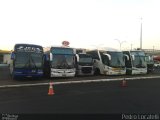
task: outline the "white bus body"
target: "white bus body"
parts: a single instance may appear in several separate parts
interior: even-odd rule
[[[93,75],[94,74],[93,59],[91,55],[84,53],[78,53],[80,54],[76,54],[76,75]]]
[[[92,56],[94,60],[95,74],[113,75],[122,75],[126,74],[126,70],[124,58],[123,53],[122,51],[112,50],[108,51],[110,50],[100,50],[97,49],[93,50],[87,51],[88,54],[92,55]]]
[[[75,61],[75,52],[74,48],[64,47],[51,47],[47,49],[45,49],[45,53],[44,68],[44,72],[45,76],[52,77],[74,77],[76,72]]]

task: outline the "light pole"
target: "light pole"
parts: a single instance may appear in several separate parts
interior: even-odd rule
[[[141,17],[141,22],[140,35],[140,48],[142,51],[142,19]]]
[[[118,39],[113,39],[117,41],[118,41],[120,46],[120,51],[121,49],[122,44],[126,42],[127,41],[121,41]]]
[[[132,51],[133,44],[131,42],[131,49]]]

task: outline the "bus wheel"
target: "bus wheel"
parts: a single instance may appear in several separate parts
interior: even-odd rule
[[[94,74],[95,75],[100,75],[100,70],[97,68],[96,67]]]

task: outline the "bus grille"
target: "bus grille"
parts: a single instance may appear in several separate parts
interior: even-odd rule
[[[92,71],[92,67],[82,67],[82,72],[85,73],[91,73]]]

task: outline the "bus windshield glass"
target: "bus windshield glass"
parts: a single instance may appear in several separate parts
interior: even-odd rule
[[[154,64],[153,56],[147,55],[146,56],[146,62],[149,64]]]
[[[125,61],[123,55],[123,53],[121,52],[112,52],[108,51],[107,53],[111,55],[111,59],[110,64],[111,67],[125,67]]]
[[[89,64],[93,62],[93,60],[91,56],[86,54],[79,54],[79,63],[83,63],[81,64],[85,63]]]
[[[73,55],[74,54],[74,50],[71,48],[65,48],[59,47],[61,48],[57,47],[55,47],[51,49],[52,54],[62,54]]]
[[[92,63],[92,58],[88,57],[82,57],[79,59],[79,63]]]
[[[55,54],[54,53],[53,58],[51,62],[51,66],[56,69],[69,69],[74,68],[74,55],[67,55]]]
[[[123,54],[122,52],[118,52],[106,51],[108,52],[103,52],[104,54],[101,53],[101,56],[103,64],[108,65],[111,67],[125,67],[125,63],[124,59]],[[109,62],[108,56],[104,55],[105,53],[109,54],[111,56],[111,60]]]
[[[145,55],[144,52],[140,51],[133,51],[132,50],[131,55],[134,55],[133,66],[139,68],[146,68],[147,66],[145,59]]]
[[[15,64],[15,68],[41,68],[42,66],[42,57],[43,57],[42,53],[27,52],[17,52],[16,55]]]

